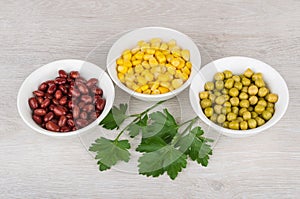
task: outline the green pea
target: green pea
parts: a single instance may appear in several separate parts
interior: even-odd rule
[[[258,87],[254,85],[250,85],[252,86],[249,86],[248,91],[249,95],[256,95],[258,92]]]
[[[266,98],[267,101],[272,103],[276,103],[278,100],[278,95],[273,93],[271,93],[267,95]]]
[[[218,96],[217,97],[222,95],[221,92],[220,92],[216,90],[214,91],[214,95]]]
[[[218,114],[220,114],[222,109],[222,106],[220,105],[215,105],[214,108],[214,112]]]
[[[228,78],[225,82],[225,83],[224,87],[228,89],[231,89],[232,88],[234,84],[234,81],[231,77],[229,80]]]
[[[224,96],[222,95],[223,96],[219,96],[215,99],[215,103],[216,103],[220,105],[224,104],[224,103],[226,100]]]
[[[251,119],[251,113],[249,111],[245,111],[243,114],[243,118],[244,120],[248,120]]]
[[[265,87],[265,81],[264,83],[263,79],[256,79],[255,81],[255,85],[260,88],[263,87]]]
[[[264,124],[265,124],[265,120],[260,117],[256,117],[255,119],[256,121],[258,126],[260,126]]]
[[[215,101],[216,97],[216,95],[212,94],[211,95],[210,93],[209,98],[213,103]]]
[[[206,82],[204,86],[205,90],[209,91],[214,89],[214,83],[212,82]]]
[[[234,75],[233,77],[232,75],[232,79],[236,82],[240,82],[241,80],[241,79],[238,75]]]
[[[238,106],[239,104],[239,98],[237,97],[232,97],[231,99],[230,97],[230,102],[232,106]]]
[[[228,94],[229,92],[229,90],[225,88],[222,90],[222,94]]]
[[[224,82],[221,80],[217,80],[215,83],[215,88],[218,90],[222,90],[224,87]]]
[[[213,108],[212,107],[208,107],[204,109],[204,114],[205,112],[206,117],[211,117],[213,114]]]
[[[271,119],[272,115],[272,113],[266,110],[262,112],[262,115],[263,119],[267,120]]]
[[[249,86],[251,83],[250,79],[249,79],[245,77],[243,77],[241,82],[243,82],[241,83],[245,86]]]
[[[248,94],[245,92],[241,92],[239,96],[239,97],[241,100],[245,100],[248,99]]]
[[[227,101],[222,105],[225,107],[231,107],[231,103]]]
[[[221,80],[225,79],[224,78],[224,74],[221,72],[217,72],[214,76],[214,78],[216,81]]]
[[[237,88],[231,88],[229,91],[229,95],[233,97],[235,97],[239,95],[239,92]]]
[[[263,99],[261,99],[256,103],[259,105],[261,105],[265,107],[267,106],[267,102]]]
[[[239,116],[243,116],[243,113],[249,110],[246,109],[248,108],[243,108],[239,109]]]
[[[259,115],[255,112],[251,112],[251,117],[253,118],[255,118]]]
[[[254,75],[253,73],[252,80],[252,81],[256,81],[258,79],[262,79],[263,77],[262,73],[255,73]]]
[[[224,114],[220,114],[219,116],[218,114],[217,121],[220,125],[221,124],[225,122],[226,120],[226,116]]]
[[[258,98],[255,96],[250,96],[249,101],[250,105],[254,105],[258,102]]]
[[[235,82],[234,87],[238,89],[239,90],[241,90],[243,86],[241,82]]]
[[[239,122],[237,121],[231,121],[229,124],[229,128],[235,130],[239,130]]]
[[[217,117],[218,115],[217,114],[213,114],[210,118],[211,121],[213,122],[217,122]]]
[[[228,70],[225,70],[223,73],[226,79],[233,77],[232,76],[232,72]]]
[[[241,130],[247,130],[248,129],[248,125],[247,121],[242,121],[241,123],[240,121],[240,126]]]
[[[251,129],[256,128],[257,124],[256,120],[254,119],[249,119],[248,122],[248,127]]]
[[[212,106],[212,101],[209,99],[202,99],[200,102],[201,107],[204,109],[208,107]]]
[[[237,115],[235,113],[231,112],[227,114],[227,119],[228,121],[232,121],[236,119],[237,117]]]
[[[230,96],[226,94],[227,95],[222,95],[224,96],[226,101],[229,101],[230,97]]]
[[[238,117],[237,116],[236,121],[240,122],[244,121],[242,117]]]
[[[209,92],[207,91],[203,91],[199,93],[199,98],[201,99],[205,99],[209,97]]]
[[[254,73],[249,67],[244,73],[244,76],[248,78],[251,78]]]
[[[230,122],[226,121],[221,125],[225,128],[229,128],[229,123]]]
[[[239,111],[239,108],[237,107],[232,107],[231,110],[234,114],[238,115]]]
[[[268,107],[267,106],[266,111],[268,111],[273,114],[274,114],[275,111],[274,108],[270,107]]]
[[[261,105],[256,105],[254,109],[255,112],[259,114],[262,114],[265,109],[265,107]]]
[[[247,93],[248,91],[248,86],[243,86],[242,90],[240,91],[243,92]]]
[[[270,108],[274,108],[274,106],[275,108],[274,103],[268,102],[267,105],[268,109],[270,106]]]
[[[269,89],[265,87],[261,87],[260,89],[259,87],[258,96],[260,97],[264,97],[269,93]]]
[[[239,106],[240,104],[240,107],[244,108],[248,108],[249,106],[250,105],[248,100],[241,100]]]
[[[231,107],[223,107],[221,111],[223,115],[224,114],[225,115],[231,112]]]

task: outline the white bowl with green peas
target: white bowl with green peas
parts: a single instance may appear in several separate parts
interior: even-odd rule
[[[285,81],[279,73],[273,68],[269,65],[261,61],[252,58],[244,57],[234,56],[232,57],[228,57],[216,60],[204,66],[193,78],[191,83],[189,95],[191,104],[195,112],[200,118],[203,121],[208,125],[222,134],[232,137],[245,137],[257,134],[266,130],[276,124],[282,117],[286,111],[288,106],[289,100],[289,95],[288,88]],[[250,126],[247,127],[247,130],[241,130],[241,123],[239,123],[239,130],[236,130],[223,127],[219,125],[223,125],[216,122],[211,121],[205,114],[201,107],[199,93],[205,91],[205,83],[215,80],[214,79],[215,74],[219,72],[223,72],[227,70],[231,71],[233,75],[240,75],[244,73],[249,67],[254,73],[260,73],[263,75],[263,79],[267,87],[271,93],[275,93],[278,97],[278,101],[274,105],[274,111],[272,117],[267,121],[263,124],[259,126],[250,128]],[[249,98],[243,102],[249,101]],[[266,98],[267,97],[262,97],[258,99]],[[270,116],[264,115],[265,118]],[[239,99],[240,103],[243,100]],[[225,114],[227,119],[226,112]],[[249,97],[251,96],[249,93]],[[234,99],[232,102],[234,103]],[[256,116],[250,115],[254,117]],[[250,104],[251,107],[251,101]]]

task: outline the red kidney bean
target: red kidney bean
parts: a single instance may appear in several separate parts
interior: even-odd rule
[[[54,81],[55,80],[49,80],[45,82],[49,87],[50,87],[50,86],[55,84]]]
[[[63,70],[60,70],[58,71],[59,77],[63,78],[67,78],[68,76],[67,72]]]
[[[43,97],[36,97],[37,100],[40,105],[43,101],[44,100]]]
[[[91,78],[91,79],[87,81],[86,86],[90,88],[91,88],[98,83],[98,79],[94,78]]]
[[[47,122],[53,119],[54,116],[53,112],[48,112],[44,117],[44,122]]]
[[[70,77],[74,79],[81,77],[80,76],[79,72],[77,71],[71,71],[70,73]]]
[[[31,109],[35,109],[38,108],[39,105],[37,99],[35,97],[31,97],[30,99],[29,97],[28,103]]]
[[[87,95],[82,95],[81,98],[82,101],[87,104],[88,103],[92,103],[93,100],[91,96]]]
[[[70,77],[68,77],[67,79],[67,83],[68,81],[69,83],[75,81]]]
[[[93,120],[97,119],[98,116],[97,116],[96,112],[91,112],[88,117],[89,119]]]
[[[70,100],[69,102],[68,100],[68,108],[71,109],[74,107],[74,103]]]
[[[103,92],[103,90],[97,87],[94,87],[93,86],[92,91],[95,95],[99,95],[102,96]]]
[[[59,85],[58,89],[60,90],[65,94],[69,93],[68,92],[67,88],[63,85]]]
[[[93,101],[94,105],[96,101],[102,98],[101,96],[97,95],[95,95],[93,99]]]
[[[75,126],[74,120],[72,119],[68,119],[67,122],[68,126],[73,127]]]
[[[82,100],[79,104],[78,102],[78,106],[81,110],[85,105],[85,104]]]
[[[80,96],[80,92],[76,89],[72,88],[69,89],[71,95],[69,96],[73,98],[74,96],[76,98]]]
[[[41,108],[45,108],[50,105],[51,101],[51,100],[47,98],[45,99],[44,100],[41,104]]]
[[[41,109],[39,108],[34,110],[34,115],[41,116],[47,115],[45,114],[47,113],[45,109]]]
[[[53,111],[55,107],[55,105],[54,104],[50,104],[49,109],[51,111]]]
[[[63,96],[59,101],[60,106],[61,105],[65,105],[67,102],[67,96]]]
[[[76,121],[76,125],[80,126],[78,127],[83,127],[87,125],[88,123],[89,122],[85,119],[77,119]]]
[[[56,116],[61,116],[66,114],[66,113],[65,109],[61,106],[55,106],[53,111]]]
[[[88,113],[92,111],[93,109],[94,111],[94,105],[90,104],[86,104],[82,109],[84,111],[88,112]]]
[[[77,129],[78,128],[74,126],[72,129],[72,131],[76,131]]]
[[[75,81],[75,84],[80,83],[86,84],[87,81],[83,78],[82,77],[78,77]]]
[[[88,88],[82,83],[79,83],[77,86],[79,91],[83,94],[88,94],[89,92]]]
[[[96,109],[99,109],[97,110],[102,111],[103,110],[106,103],[106,100],[104,99],[100,99],[96,101]]]
[[[73,117],[72,113],[68,113],[67,115],[66,113],[66,117],[69,119],[73,119]]]
[[[79,117],[80,111],[80,109],[76,104],[73,108],[73,118],[75,119]]]
[[[55,95],[54,93],[55,98],[59,100],[62,96],[62,91],[60,90],[56,90]]]
[[[64,78],[58,77],[54,80],[55,84],[62,85],[60,84],[64,84],[68,81]]]
[[[51,94],[47,93],[46,92],[44,98],[53,99],[53,96]]]
[[[42,124],[42,120],[40,116],[34,115],[33,114],[32,118],[37,124],[41,125]]]
[[[102,111],[96,110],[96,114],[97,118],[100,116],[101,112]]]
[[[68,127],[66,126],[62,126],[64,127],[61,127],[60,132],[68,132],[72,130]]]
[[[44,82],[41,84],[40,85],[38,88],[38,90],[43,91],[45,91],[47,89],[48,85]]]
[[[59,132],[60,129],[59,126],[52,121],[50,121],[46,123],[46,129],[50,130],[51,131]]]
[[[61,127],[65,126],[67,121],[67,117],[63,115],[64,116],[61,116],[58,122],[58,126]]]
[[[47,91],[47,93],[52,94],[56,91],[56,85],[54,84],[50,86],[49,87]]]
[[[52,103],[56,105],[59,105],[59,100],[58,100],[54,98],[53,100],[52,98]]]
[[[34,93],[33,94],[38,97],[43,97],[45,93],[43,91],[37,90],[32,92]]]
[[[80,118],[83,119],[87,119],[88,115],[87,113],[83,111],[83,112],[80,113]]]

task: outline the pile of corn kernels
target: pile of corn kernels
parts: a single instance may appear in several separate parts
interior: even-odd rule
[[[137,46],[131,49],[126,49],[116,61],[117,67],[116,67],[119,80],[129,88],[137,92],[145,94],[163,94],[169,92],[182,86],[189,77],[191,72],[192,65],[190,61],[190,51],[186,49],[181,49],[173,39],[167,42],[163,42],[160,38],[154,38],[149,41],[151,42],[138,41]]]

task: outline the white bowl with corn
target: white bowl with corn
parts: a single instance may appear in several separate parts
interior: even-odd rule
[[[190,84],[192,77],[199,71],[201,64],[201,57],[197,46],[187,35],[172,29],[160,27],[146,27],[133,30],[124,35],[115,42],[108,53],[107,60],[107,66],[108,72],[114,82],[123,90],[138,99],[146,101],[157,101],[169,99],[175,96],[184,90]]]

